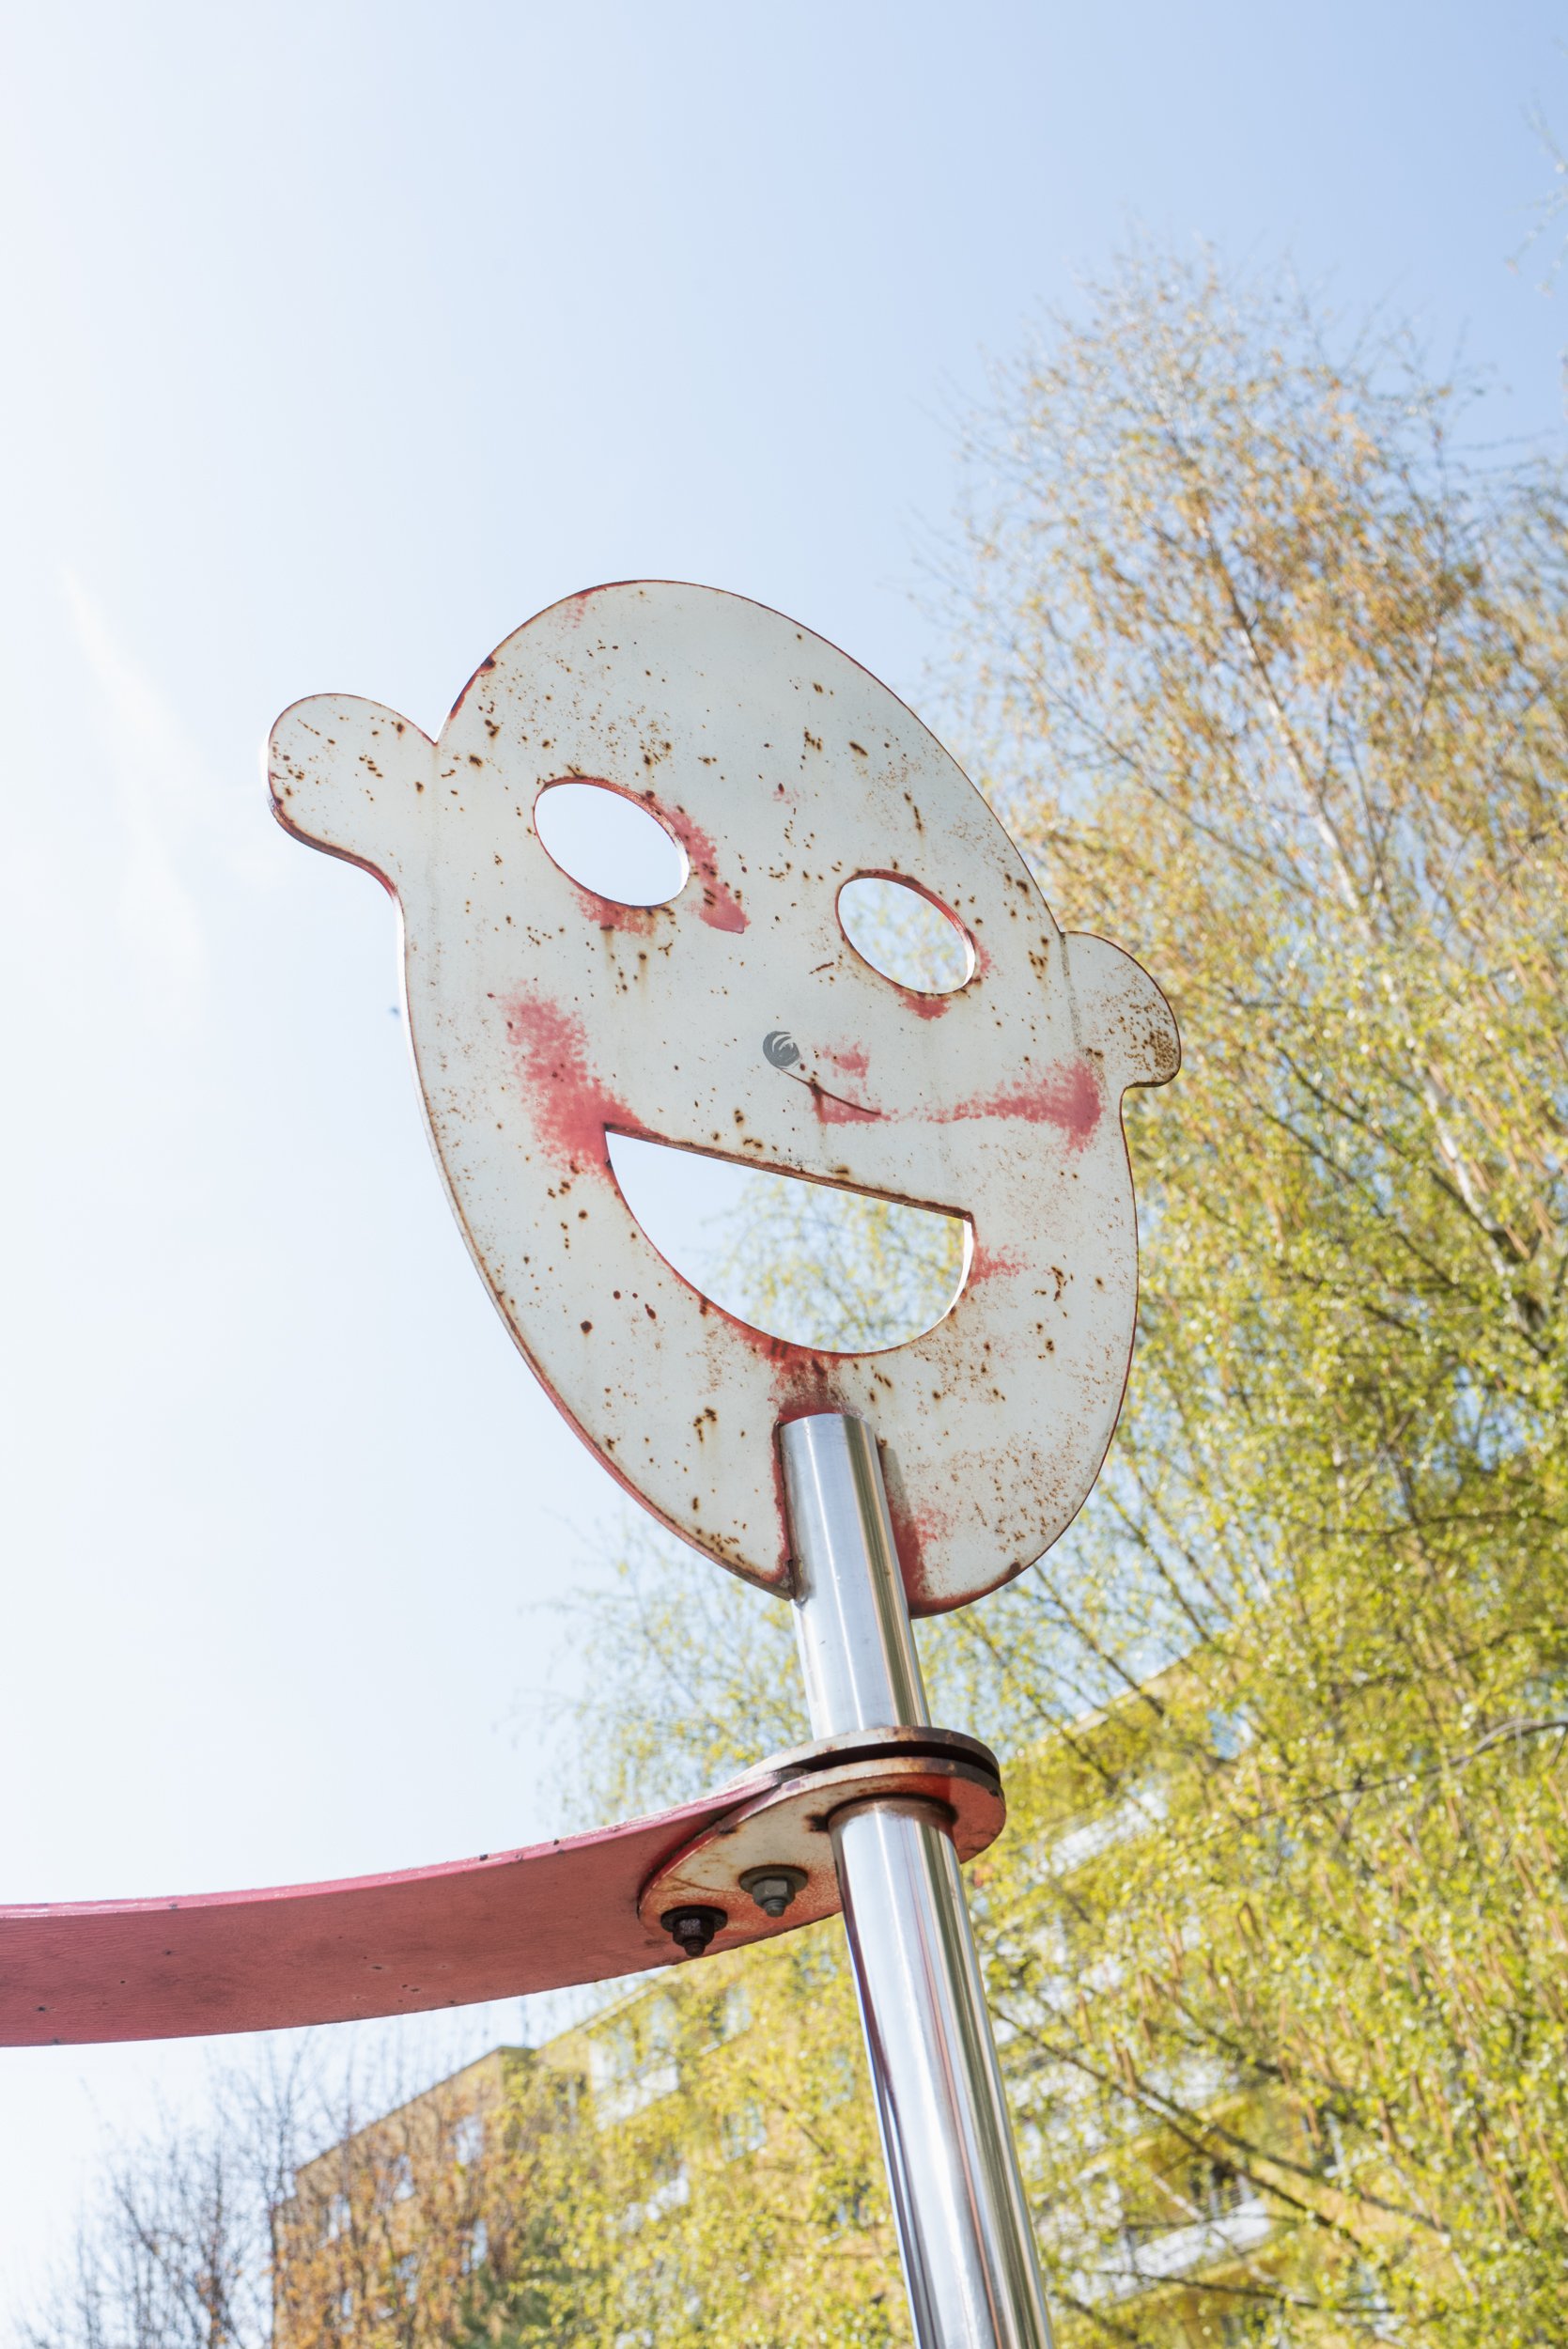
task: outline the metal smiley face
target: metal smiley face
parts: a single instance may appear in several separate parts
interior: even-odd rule
[[[557,1403],[613,1473],[672,1529],[758,1584],[788,1587],[788,1548],[773,1441],[778,1423],[812,1409],[857,1410],[878,1431],[911,1607],[931,1613],[963,1604],[1017,1574],[1059,1535],[1090,1490],[1111,1435],[1130,1355],[1136,1292],[1136,1219],[1118,1106],[1125,1087],[1165,1082],[1178,1065],[1176,1028],[1162,995],[1136,962],[1098,937],[1061,933],[1009,838],[949,755],[886,687],[808,630],[738,597],[689,585],[635,582],[590,591],[550,609],[508,638],[469,682],[438,742],[381,706],[332,694],[295,704],[274,727],[270,764],[277,815],[295,835],[380,875],[402,909],[410,1033],[438,1157],[468,1243],[520,1346]],[[657,1253],[619,1194],[609,1135],[629,1135],[963,1215],[971,1231],[967,1283],[945,1319],[908,1346],[855,1356],[815,1352],[749,1329],[695,1291]],[[650,810],[683,852],[688,878],[667,905],[631,908],[584,891],[547,854],[535,825],[540,792],[567,778],[605,783]],[[838,893],[862,874],[903,879],[937,899],[962,929],[970,976],[951,993],[921,995],[889,983],[847,943]]]

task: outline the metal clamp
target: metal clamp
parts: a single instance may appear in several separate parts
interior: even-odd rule
[[[842,1898],[831,1831],[833,1821],[849,1807],[888,1797],[924,1803],[950,1835],[961,1861],[982,1853],[1000,1835],[1006,1814],[996,1756],[978,1740],[940,1729],[892,1727],[826,1739],[768,1760],[755,1773],[769,1782],[670,1855],[647,1879],[637,1905],[642,1922],[667,1934],[686,1956],[740,1946],[840,1912]]]

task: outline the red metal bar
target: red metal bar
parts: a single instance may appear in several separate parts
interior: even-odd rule
[[[885,1764],[895,1790],[923,1758],[956,1804],[955,1836],[965,1855],[986,1848],[1004,1818],[993,1754],[971,1737],[943,1730],[891,1727],[824,1738],[763,1760],[742,1778],[676,1809],[571,1838],[421,1869],[305,1885],[124,1902],[0,1906],[0,2046],[35,2046],[215,2034],[353,2020],[460,2005],[614,1978],[673,1963],[682,1952],[643,1898],[656,1875],[720,1823],[736,1824],[734,1876],[750,1852],[743,1823],[767,1807],[764,1797],[808,1790],[815,1804],[864,1794],[866,1764]],[[831,1869],[829,1894],[777,1921],[747,1899],[728,1900],[719,1949],[746,1945],[837,1908]],[[777,1858],[769,1843],[750,1857]]]
[[[663,1814],[541,1844],[421,1869],[321,1883],[161,1899],[0,1907],[0,2045],[23,2046],[144,2039],[256,2030],[430,2010],[613,1978],[667,1964],[677,1954],[669,1937],[639,1921],[638,1894],[659,1861],[737,1805],[733,1786]],[[779,1929],[758,1910],[751,1939]]]

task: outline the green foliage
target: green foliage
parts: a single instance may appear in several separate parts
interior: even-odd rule
[[[1259,2179],[1295,2243],[1281,2285],[1310,2303],[1372,2294],[1414,2339],[1535,2342],[1556,2320],[1567,2239],[1564,2004],[1556,1988],[1566,1838],[1559,1761],[1567,1729],[1563,1298],[1568,1264],[1564,1001],[1564,583],[1560,512],[1549,483],[1469,477],[1449,448],[1451,397],[1325,358],[1306,321],[1274,302],[1237,303],[1210,277],[1142,273],[1103,296],[1094,326],[1012,378],[1004,395],[1021,465],[977,541],[966,682],[993,790],[1068,920],[1133,943],[1173,995],[1188,1050],[1178,1085],[1131,1112],[1150,1237],[1136,1388],[1100,1502],[1063,1570],[1048,1560],[1040,1581],[1100,1672],[1137,1677],[1152,1642],[1187,1664],[1128,1707],[1086,1819],[1115,1820],[1138,1790],[1158,1789],[1158,1827],[1115,1842],[1055,1896],[1013,1873],[1004,1999],[1048,2066],[1065,2064],[1132,2128],[1172,2129]],[[1074,2020],[1052,2010],[1044,1953],[1065,1894],[1064,1932],[1103,1982]],[[1181,2083],[1193,2065],[1236,2101],[1222,2125]]]
[[[564,2204],[569,2253],[579,2269],[601,2277],[601,2338],[683,2349],[718,2341],[744,2341],[757,2349],[880,2349],[908,2338],[853,1998],[837,1932],[816,1928],[747,1954],[683,1970],[595,2026],[587,2036],[587,2086],[569,2157],[573,2189]]]
[[[942,1716],[1009,1747],[1012,1828],[975,1874],[985,1943],[1058,2308],[1090,2338],[1355,2340],[1396,2323],[1403,2341],[1509,2349],[1558,2337],[1568,2242],[1568,2006],[1564,2006],[1565,1452],[1564,583],[1556,485],[1471,471],[1452,449],[1456,397],[1425,385],[1396,349],[1329,358],[1309,317],[1207,273],[1134,268],[1000,388],[957,618],[953,726],[1068,926],[1099,928],[1140,953],[1178,1008],[1187,1063],[1174,1086],[1128,1103],[1145,1237],[1140,1356],[1113,1459],[1082,1522],[1020,1585],[923,1635]],[[754,1756],[791,1681],[782,1611],[746,1592],[713,1602],[693,1660],[682,1573],[633,1577],[640,1665],[618,1718],[647,1791],[697,1719],[706,1760]],[[802,1232],[753,1227],[746,1244],[777,1294],[817,1280]],[[1151,2245],[1196,2228],[1190,2284],[1154,2290]],[[905,1267],[871,1250],[870,1320],[896,1300]]]

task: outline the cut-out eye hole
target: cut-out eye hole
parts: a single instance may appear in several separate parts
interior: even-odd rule
[[[956,991],[968,982],[975,969],[975,952],[968,935],[955,915],[921,887],[888,876],[861,875],[847,881],[839,892],[837,903],[840,925],[853,950],[879,974],[911,991],[941,995]]]
[[[534,802],[534,824],[538,838],[552,861],[582,887],[605,899],[629,907],[649,908],[668,904],[684,886],[690,870],[685,851],[649,810],[617,789],[598,782],[565,778],[546,785]]]

